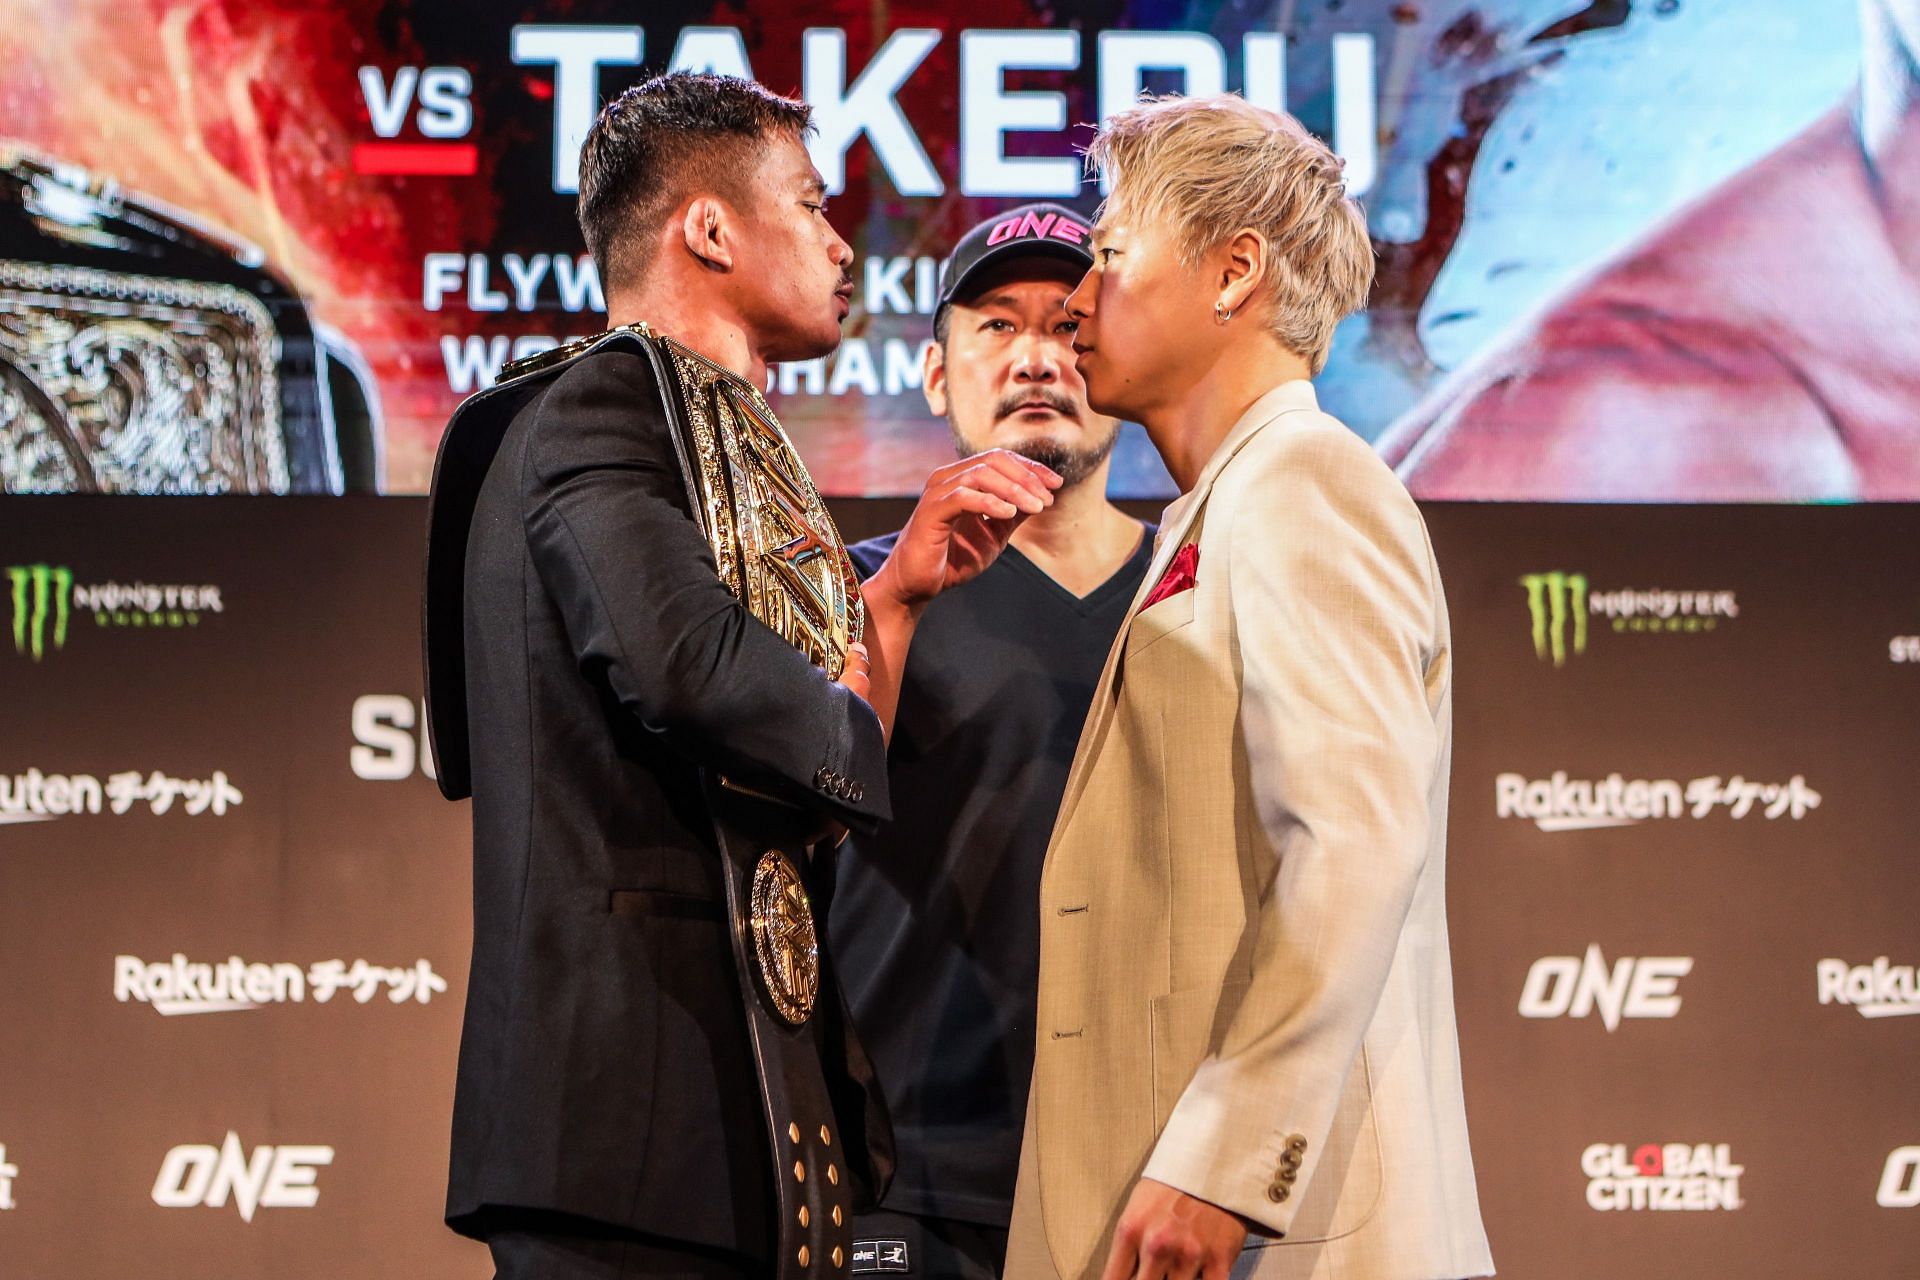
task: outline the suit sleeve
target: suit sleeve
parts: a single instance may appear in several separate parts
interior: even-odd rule
[[[611,691],[621,708],[698,760],[867,830],[889,815],[884,739],[878,718],[866,703],[828,677],[739,603],[720,580],[709,545],[692,518],[651,366],[642,355],[622,352],[593,355],[564,372],[547,393],[529,432],[521,483],[528,546],[539,580],[562,614],[574,658],[587,676]]]
[[[1437,663],[1439,587],[1421,517],[1406,492],[1361,441],[1330,427],[1260,459],[1229,520],[1225,555],[1240,683],[1239,723],[1248,765],[1258,910],[1252,927],[1250,984],[1226,1025],[1219,1054],[1206,1058],[1177,1102],[1144,1173],[1284,1236],[1311,1181],[1346,1081],[1381,997],[1426,857],[1439,735],[1427,685]]]

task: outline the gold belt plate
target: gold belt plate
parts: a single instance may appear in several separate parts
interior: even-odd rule
[[[751,887],[750,924],[762,982],[778,1014],[791,1025],[801,1025],[809,1018],[821,985],[818,941],[809,897],[792,861],[780,849],[765,851],[756,866]]]

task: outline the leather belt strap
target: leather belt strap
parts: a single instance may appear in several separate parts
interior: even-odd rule
[[[798,835],[806,820],[790,808],[778,807],[726,790],[708,774],[705,791],[724,865],[731,940],[772,1153],[777,1203],[775,1276],[782,1280],[845,1275],[851,1258],[853,1181],[849,1150],[822,1071],[823,1029],[829,1021],[810,1007],[795,1022],[789,983],[763,959],[761,936],[779,925],[769,921],[766,900],[770,886],[788,889],[787,909],[806,912],[807,940],[816,940],[808,882],[812,859]],[[814,996],[823,1000],[838,1000],[829,971],[816,963],[812,971]],[[798,875],[797,905],[794,890],[779,862]]]

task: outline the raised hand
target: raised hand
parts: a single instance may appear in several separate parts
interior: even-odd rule
[[[921,611],[942,591],[972,579],[992,563],[1024,518],[1048,508],[1063,480],[1051,469],[1004,450],[989,450],[935,470],[889,558],[862,589],[867,608],[866,644],[870,660],[866,695],[890,739],[907,652]]]
[[[870,605],[876,595],[916,613],[941,592],[972,579],[992,563],[1024,518],[1047,508],[1062,481],[1051,469],[1006,450],[988,450],[934,470],[890,557],[867,586]]]

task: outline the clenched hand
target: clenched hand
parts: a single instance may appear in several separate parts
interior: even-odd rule
[[[1142,1179],[1136,1186],[1122,1214],[1102,1280],[1227,1280],[1233,1263],[1247,1240],[1246,1223],[1234,1214],[1152,1179]]]

